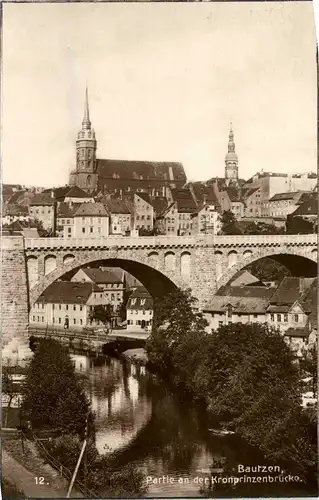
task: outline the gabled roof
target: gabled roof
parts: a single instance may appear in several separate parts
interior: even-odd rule
[[[136,192],[135,195],[138,196],[146,202],[151,205],[152,205],[151,203],[151,199],[149,194],[145,192]]]
[[[215,295],[212,299],[206,307],[205,305],[204,311],[209,312],[225,312],[230,305],[234,313],[257,314],[255,313],[265,314],[267,309],[268,303],[268,299],[264,298],[254,297],[237,297],[229,296]]]
[[[51,193],[47,193],[43,192],[44,193],[39,193],[34,195],[30,202],[30,206],[37,206],[54,205],[55,200],[51,195]]]
[[[127,304],[127,309],[142,310],[152,310],[153,308],[153,300],[151,296],[147,290],[143,287],[137,287],[135,291],[134,290],[130,297]]]
[[[298,207],[292,214],[292,216],[317,216],[318,212],[318,199],[316,196],[312,196],[307,199],[301,204]]]
[[[103,196],[100,200],[100,204],[101,203],[108,208],[106,209],[112,214],[129,214],[132,212],[131,211],[127,205],[124,200],[120,199],[111,198],[107,196]]]
[[[15,204],[8,204],[6,207],[4,212],[2,213],[5,215],[13,215],[11,216],[18,215],[28,215],[29,213],[28,207],[26,206]]]
[[[77,186],[73,186],[65,195],[65,198],[92,198],[92,195],[91,195],[87,193],[83,190]]]
[[[38,238],[39,236],[39,234],[37,228],[24,228],[22,231],[23,236],[26,238]]]
[[[71,187],[72,186],[62,186],[64,187],[60,187],[51,189],[52,188],[46,189],[45,188],[44,193],[51,193],[53,190],[55,200],[58,201],[64,201],[64,199],[67,193],[70,191]]]
[[[173,201],[177,203],[177,208],[178,212],[182,213],[185,212],[187,213],[192,212],[197,209],[197,204],[196,204],[192,195],[190,189],[184,188],[180,188],[182,189],[173,189],[171,190]]]
[[[96,203],[90,202],[86,202],[88,203],[82,203],[75,213],[73,217],[80,217],[87,216],[94,217],[96,216],[101,217],[105,217],[109,216],[109,213],[106,208],[103,204],[98,202]]]
[[[71,204],[67,202],[62,202],[58,204],[57,215],[58,218],[67,217],[72,218],[81,205],[81,203],[73,203]]]
[[[169,202],[168,201],[165,197],[154,197],[156,198],[152,198],[151,202],[154,209],[155,215],[160,215],[167,207]]]
[[[122,277],[124,275],[124,271],[122,271],[122,275],[120,278],[116,273],[114,273],[108,270],[104,270],[97,268],[82,268],[82,270],[94,283],[99,284],[120,284],[124,281]]]
[[[92,292],[102,292],[102,290],[96,285],[89,283],[82,283],[67,281],[58,281],[51,284],[42,294],[38,300],[38,302],[42,303],[67,304],[86,304]]]
[[[272,296],[270,301],[272,305],[291,305],[298,300],[299,302],[307,290],[312,284],[316,278],[290,277],[284,277],[277,289]]]

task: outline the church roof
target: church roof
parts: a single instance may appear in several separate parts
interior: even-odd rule
[[[182,186],[186,181],[186,175],[182,163],[172,162],[134,161],[125,160],[97,159],[97,170],[100,185],[106,184],[108,189],[117,188],[127,188],[128,184],[132,188],[137,185],[141,188],[147,189],[150,187],[160,187],[164,184],[174,183]]]
[[[82,203],[74,215],[74,217],[87,216],[93,217],[94,216],[104,217],[109,216],[109,213],[106,208],[103,204],[99,202],[97,203],[87,202],[89,203]]]

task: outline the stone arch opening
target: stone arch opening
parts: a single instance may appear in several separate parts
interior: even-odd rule
[[[236,251],[230,251],[228,254],[228,268],[231,268],[237,264],[238,255]]]
[[[63,263],[67,265],[68,264],[72,262],[75,258],[76,257],[72,254],[68,254],[63,257]]]
[[[33,256],[29,256],[27,259],[27,274],[29,286],[31,288],[37,283],[38,279],[38,261],[37,257]]]
[[[274,261],[280,264],[287,269],[289,274],[296,277],[317,277],[317,253],[309,252],[309,257],[295,254],[271,254],[256,258],[253,253],[227,270],[220,278],[217,282],[217,289],[218,289],[229,284],[232,280],[239,272],[244,270],[253,264],[269,259]]]
[[[190,277],[191,271],[191,253],[186,251],[181,254],[181,275],[183,279],[187,279]]]
[[[145,264],[137,261],[115,258],[105,258],[107,259],[94,260],[81,263],[73,266],[72,262],[63,268],[54,270],[49,276],[45,276],[41,282],[30,291],[30,308],[36,302],[45,289],[49,287],[55,281],[63,279],[68,280],[82,267],[99,267],[101,266],[113,268],[112,267],[120,268],[127,272],[137,279],[148,291],[153,298],[159,297],[178,289],[178,284],[174,282],[162,272],[150,266],[149,263]]]
[[[176,262],[176,258],[175,253],[170,251],[170,252],[165,253],[164,260],[165,269],[168,271],[173,271],[175,270]]]
[[[47,275],[56,269],[57,265],[57,259],[55,255],[49,255],[45,257],[44,262],[44,274]]]

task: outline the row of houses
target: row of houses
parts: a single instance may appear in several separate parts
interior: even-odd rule
[[[291,277],[285,277],[277,286],[269,287],[257,282],[242,286],[230,285],[223,288],[211,300],[204,310],[204,315],[208,322],[207,332],[212,332],[221,326],[239,322],[243,324],[252,323],[266,323],[270,326],[280,330],[288,344],[300,354],[303,348],[312,343],[316,342],[317,336],[317,278]]]

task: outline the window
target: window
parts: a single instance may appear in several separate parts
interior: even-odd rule
[[[253,315],[255,319],[256,318],[258,317],[258,314],[255,314]]]
[[[71,233],[71,228],[68,228],[68,233]]]
[[[271,314],[270,316],[272,323],[274,320],[274,314]]]
[[[75,325],[76,323],[76,319],[74,317],[73,322]]]
[[[98,218],[98,222],[100,225],[101,221],[101,218]]]
[[[58,321],[60,325],[61,323],[61,318],[59,316]]]
[[[85,217],[82,217],[82,223],[85,223]]]
[[[288,322],[288,314],[285,314],[284,317],[284,322]]]
[[[68,305],[66,305],[65,309],[68,310]]]
[[[281,322],[281,314],[277,314],[277,321],[280,322]]]
[[[93,233],[93,227],[90,227],[90,233]]]
[[[52,308],[54,311],[55,307],[55,304],[52,304]]]
[[[80,320],[80,325],[84,324],[83,323],[83,320],[81,318]]]
[[[112,293],[111,296],[111,300],[114,300],[115,296],[114,298],[114,293]]]
[[[65,222],[69,225],[70,224],[70,220],[68,220]]]
[[[294,316],[294,321],[297,322],[299,321],[299,316],[300,315],[296,314]]]
[[[82,231],[82,233],[85,233],[85,228],[83,226]]]
[[[150,220],[151,216],[150,218],[150,215],[147,215],[147,220]]]
[[[143,315],[145,315],[145,310],[143,310]]]
[[[61,310],[61,304],[59,304],[59,310]]]
[[[42,303],[42,309],[44,309],[44,303]]]
[[[84,306],[80,305],[80,311],[82,311],[83,307]]]
[[[55,317],[53,317],[53,323],[55,323]]]
[[[42,322],[44,322],[44,317],[42,315]]]
[[[219,321],[219,323],[218,321],[219,327],[223,326],[223,321]]]
[[[73,305],[73,310],[76,311],[76,305]]]
[[[35,316],[33,316],[33,321],[35,321]]]

